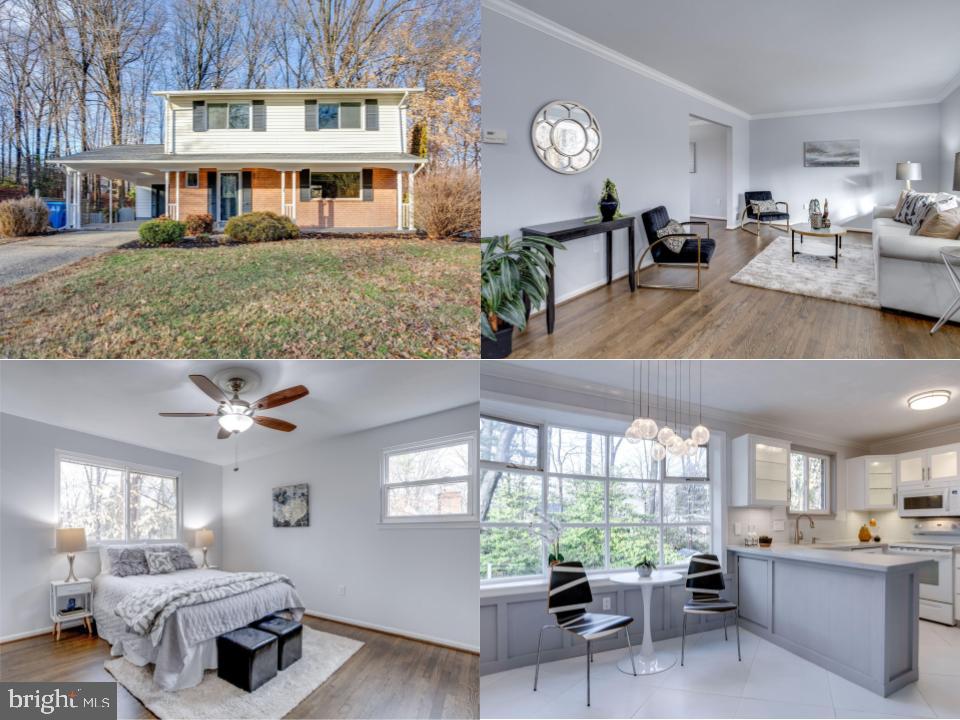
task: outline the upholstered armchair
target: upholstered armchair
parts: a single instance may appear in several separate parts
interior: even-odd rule
[[[716,247],[715,240],[709,237],[709,224],[702,221],[689,221],[678,223],[685,228],[701,225],[705,227],[703,235],[693,232],[660,234],[672,221],[664,205],[642,213],[641,218],[648,242],[648,246],[641,256],[637,272],[637,287],[690,290],[699,291],[701,286],[701,271],[709,268],[709,264]],[[696,285],[643,284],[639,280],[641,271],[654,267],[672,267],[692,269],[696,271]],[[653,263],[645,267],[643,263],[648,253],[652,256]],[[680,247],[677,251],[670,248],[668,242]],[[682,247],[678,242],[671,242],[683,239]]]
[[[754,222],[756,229],[756,236],[760,237],[761,225],[764,224],[783,229],[789,232],[790,224],[789,205],[784,201],[773,201],[772,191],[748,191],[744,193],[745,205],[740,218],[740,228],[745,229],[746,222]],[[776,210],[763,210],[760,203],[768,204],[772,203]],[[785,225],[777,224],[785,221]]]

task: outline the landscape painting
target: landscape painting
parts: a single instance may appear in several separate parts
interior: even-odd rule
[[[273,527],[309,527],[309,485],[305,483],[273,488]]]
[[[810,141],[804,142],[804,167],[859,167],[861,155],[860,140],[837,140],[835,141]]]

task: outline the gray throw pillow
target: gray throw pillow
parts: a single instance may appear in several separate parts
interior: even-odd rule
[[[148,549],[144,551],[149,570],[149,574],[161,574],[173,572],[177,569],[174,566],[169,552],[149,550]]]
[[[196,569],[197,566],[188,549],[182,544],[160,544],[147,547],[150,549],[160,551],[167,552],[171,555],[171,560],[176,570]]]
[[[666,237],[673,235],[682,235],[687,232],[684,228],[678,221],[671,219],[662,229],[657,232],[658,239],[664,239],[663,244],[670,250],[675,253],[680,253],[682,250],[687,238],[683,237]]]
[[[928,204],[937,197],[935,193],[928,193],[908,192],[894,218],[895,221],[912,226],[916,221],[918,215],[921,218],[925,216]]]
[[[138,547],[108,547],[107,552],[110,558],[111,574],[120,577],[147,574],[149,571],[143,549]]]

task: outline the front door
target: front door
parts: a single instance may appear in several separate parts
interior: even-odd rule
[[[225,222],[239,213],[239,202],[240,192],[239,173],[220,173],[220,221]]]
[[[165,195],[166,189],[163,184],[156,184],[152,186],[151,198],[152,202],[151,211],[151,217],[156,218],[165,213],[166,209]]]

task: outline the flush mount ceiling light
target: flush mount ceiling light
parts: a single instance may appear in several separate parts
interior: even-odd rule
[[[919,411],[933,409],[941,406],[947,403],[951,397],[950,391],[946,390],[933,390],[917,394],[910,397],[907,401],[908,406],[913,410]]]

